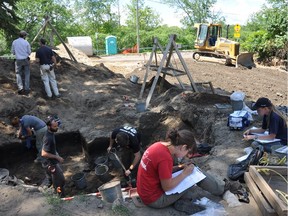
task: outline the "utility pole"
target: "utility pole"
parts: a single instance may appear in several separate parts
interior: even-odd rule
[[[137,52],[138,54],[140,49],[140,45],[139,30],[139,11],[138,0],[136,0],[136,27],[137,41]]]
[[[120,19],[121,21],[120,12],[120,4],[119,0],[117,1],[118,11],[118,26],[119,28],[121,24]]]

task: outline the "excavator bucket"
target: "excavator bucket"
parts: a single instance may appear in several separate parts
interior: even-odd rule
[[[253,54],[255,53],[240,53],[236,58],[236,68],[237,68],[240,66],[238,65],[249,68],[250,70],[253,67],[255,67],[255,64],[253,58]]]

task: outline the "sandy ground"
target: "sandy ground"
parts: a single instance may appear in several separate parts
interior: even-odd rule
[[[236,158],[243,155],[243,149],[250,144],[241,140],[242,131],[230,132],[226,125],[228,115],[232,109],[215,109],[215,103],[229,103],[229,95],[234,91],[243,91],[246,95],[247,105],[251,105],[251,101],[256,101],[259,96],[269,97],[276,106],[287,106],[287,72],[278,68],[269,68],[258,66],[250,70],[241,68],[227,67],[218,62],[197,62],[193,61],[189,52],[182,52],[183,56],[195,83],[211,82],[217,95],[212,95],[210,87],[205,84],[197,84],[199,89],[209,93],[200,95],[189,92],[182,93],[178,91],[166,90],[164,84],[164,91],[155,90],[149,108],[150,112],[137,113],[135,109],[146,70],[144,66],[149,58],[149,54],[143,55],[119,55],[96,58],[88,58],[79,53],[75,53],[76,59],[87,64],[77,64],[67,60],[62,60],[57,70],[57,78],[62,98],[50,101],[46,101],[37,66],[32,57],[31,72],[31,87],[32,93],[28,96],[17,96],[12,61],[0,60],[1,69],[0,81],[1,85],[0,90],[1,99],[0,112],[0,130],[1,134],[0,143],[2,147],[14,146],[20,143],[14,136],[16,130],[9,124],[9,118],[15,115],[34,114],[44,119],[50,114],[56,113],[60,116],[64,123],[59,133],[59,140],[63,142],[63,134],[71,132],[79,132],[90,146],[97,146],[97,150],[105,150],[105,146],[99,146],[100,140],[108,138],[112,129],[126,123],[137,126],[145,136],[144,140],[145,145],[162,138],[168,128],[183,126],[188,127],[194,131],[197,138],[200,142],[208,142],[213,148],[210,155],[198,158],[194,161],[203,169],[220,178],[226,177],[228,165],[235,162]],[[0,215],[130,215],[185,215],[178,212],[171,207],[160,210],[151,209],[146,207],[140,208],[136,207],[130,199],[125,200],[121,210],[113,210],[111,205],[94,196],[84,196],[90,192],[96,192],[99,183],[92,171],[87,174],[90,183],[94,181],[94,185],[78,193],[74,199],[69,201],[61,201],[53,196],[51,191],[39,192],[38,186],[43,178],[41,167],[32,163],[35,156],[35,152],[24,153],[20,156],[12,149],[1,153],[0,167],[11,169],[11,173],[19,179],[16,186],[0,184]],[[71,181],[71,174],[84,170],[88,162],[84,160],[83,154],[71,154],[63,148],[58,152],[66,158],[63,166],[68,188],[72,188],[69,193],[73,195],[75,187]],[[229,207],[225,201],[200,191],[199,193],[219,202],[226,208],[222,215],[261,215],[254,199],[250,195],[250,203],[235,207]],[[181,63],[175,54],[171,61],[175,68],[182,70]],[[139,77],[138,84],[131,83],[129,79],[132,74]],[[172,84],[179,85],[178,80],[173,77],[167,76],[167,80]],[[180,76],[181,80],[185,86],[189,86],[189,80],[187,76]],[[155,75],[155,71],[148,71],[148,81]],[[26,176],[34,181],[23,184]],[[253,125],[258,125],[260,121],[256,116]],[[148,96],[149,89],[144,92],[143,100]],[[65,52],[61,51],[60,56],[65,56]],[[69,142],[75,138],[65,138]]]

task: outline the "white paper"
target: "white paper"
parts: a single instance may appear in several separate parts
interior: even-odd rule
[[[276,138],[272,140],[270,139],[271,140],[257,139],[258,140],[253,139],[256,141],[263,144],[267,143],[271,143],[281,141],[281,139],[276,139]],[[269,133],[270,132],[266,131],[263,133],[252,133],[250,134],[256,135],[260,137],[262,136],[269,135]],[[257,129],[255,128],[250,128],[253,129]]]
[[[266,140],[260,139],[256,139],[258,140],[254,140],[256,141],[263,144],[268,143],[278,142],[282,140],[280,139]]]
[[[244,147],[244,151],[246,154],[250,154],[253,150],[253,148],[251,147],[246,147],[245,149]]]
[[[275,150],[275,152],[279,153],[288,154],[288,146],[284,146],[282,147],[281,147]]]
[[[270,132],[266,131],[263,133],[252,133],[250,134],[255,135],[262,136],[269,135],[269,133]]]
[[[232,117],[244,117],[247,113],[247,111],[243,111],[239,110],[241,111],[235,111],[231,114],[229,115]]]
[[[166,191],[166,195],[174,194],[176,193],[180,193],[194,185],[202,180],[206,177],[199,169],[199,168],[195,166],[192,173],[184,179],[174,188],[168,191]],[[172,176],[173,178],[177,176],[184,171],[182,170],[179,171],[172,174]]]
[[[247,154],[236,159],[236,161],[240,162],[245,160],[253,150],[253,148],[252,147],[248,147],[244,149],[244,152]]]
[[[244,159],[248,159],[246,158],[250,155],[248,154],[243,156],[242,156],[236,159],[236,161],[240,162],[246,160]]]

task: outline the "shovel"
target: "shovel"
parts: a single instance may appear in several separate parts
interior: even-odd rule
[[[125,173],[127,171],[125,167],[121,161],[118,156],[115,152],[116,150],[115,149],[111,149],[110,153],[112,153],[115,157],[116,159],[119,163],[123,169]],[[131,177],[129,174],[128,178],[129,176],[129,180],[131,183]]]

